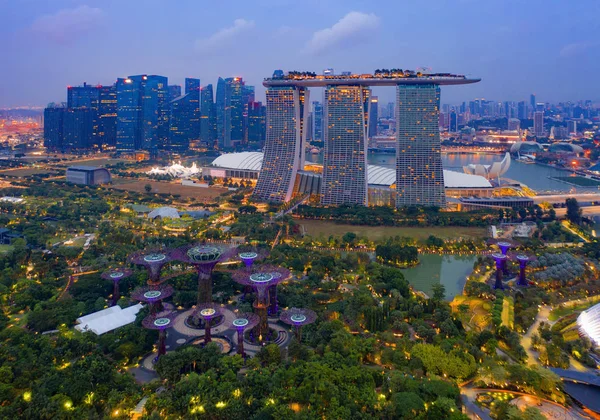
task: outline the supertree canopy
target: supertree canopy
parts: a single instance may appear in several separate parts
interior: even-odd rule
[[[198,276],[198,304],[207,303],[212,302],[212,273],[216,265],[232,257],[235,253],[235,247],[223,244],[192,244],[176,249],[174,253],[174,258],[179,261],[191,265],[197,270]]]
[[[269,306],[269,299],[272,299],[271,306],[276,305],[276,288],[277,284],[290,278],[290,271],[282,267],[267,265],[263,265],[246,269],[239,270],[233,274],[233,279],[240,284],[247,286],[251,286],[256,292],[256,297],[253,305],[255,312],[260,318],[257,333],[259,340],[266,336],[268,329],[267,309]]]
[[[267,256],[267,252],[263,250],[259,249],[245,250],[239,252],[238,257],[244,264],[249,269],[255,262],[263,260]]]
[[[231,325],[237,332],[237,341],[238,339],[237,353],[245,358],[244,346],[243,348],[244,338],[244,332],[253,328],[257,326],[260,321],[260,317],[253,313],[242,313],[237,315],[237,318],[232,321]]]
[[[159,330],[158,356],[155,359],[157,362],[158,358],[166,353],[165,341],[166,335],[166,329],[173,327],[175,319],[177,316],[177,312],[172,312],[167,314],[149,315],[143,319],[142,324],[144,328],[149,329]]]
[[[148,284],[153,285],[160,284],[160,274],[162,267],[173,259],[171,250],[156,248],[158,249],[151,249],[139,251],[129,256],[128,260],[135,264],[144,266],[148,271]]]
[[[204,338],[205,344],[211,342],[211,320],[212,320],[222,315],[222,308],[220,305],[212,303],[205,303],[197,305],[193,315],[204,321],[205,329],[205,334]]]
[[[135,289],[132,293],[132,298],[135,300],[146,303],[150,304],[150,312],[153,314],[157,312],[161,306],[161,302],[171,296],[175,292],[172,286],[163,284],[154,286],[149,286],[139,287]]]
[[[315,312],[309,309],[301,308],[291,308],[286,310],[282,311],[280,318],[281,321],[294,327],[297,340],[300,341],[301,339],[300,330],[302,326],[307,325],[312,323],[316,321],[317,316]]]
[[[115,306],[120,297],[119,290],[119,281],[130,276],[132,274],[132,270],[125,268],[112,268],[102,273],[101,276],[102,279],[109,280],[113,282],[113,295],[110,307],[111,306]]]
[[[502,255],[508,256],[508,250],[517,246],[517,244],[505,239],[492,239],[487,242],[498,247],[500,250]],[[505,258],[502,263],[502,271],[504,275],[508,275],[508,269]]]

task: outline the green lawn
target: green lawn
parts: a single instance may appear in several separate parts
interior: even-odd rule
[[[572,184],[584,187],[591,187],[600,186],[600,182],[589,178],[578,176],[572,176],[567,177],[553,177],[554,179]]]
[[[586,301],[580,304],[572,306],[566,307],[559,306],[552,310],[548,318],[551,321],[555,321],[561,318],[566,316],[577,312],[581,312],[600,302],[600,295],[592,297]]]
[[[7,253],[11,251],[12,251],[13,247],[12,245],[4,245],[0,244],[0,253]]]
[[[470,239],[485,237],[487,233],[486,228],[472,227],[400,227],[378,226],[364,226],[337,224],[329,221],[313,220],[301,220],[297,222],[303,226],[308,235],[316,237],[322,236],[327,237],[331,235],[336,236],[342,236],[348,232],[353,232],[359,236],[366,237],[370,240],[375,241],[394,236],[409,237],[417,239],[426,239],[431,235],[444,239],[454,239],[461,238]]]
[[[502,324],[510,329],[514,329],[514,301],[512,297],[506,296],[503,301],[503,307],[501,316]]]

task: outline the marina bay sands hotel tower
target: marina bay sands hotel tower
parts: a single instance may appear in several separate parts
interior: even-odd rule
[[[357,204],[368,206],[367,140],[371,86],[396,86],[396,167],[395,200],[396,207],[415,205],[445,207],[445,197],[439,128],[440,85],[474,84],[480,80],[449,74],[424,74],[399,70],[385,71],[372,74],[317,75],[313,73],[290,72],[285,76],[282,71],[276,71],[272,78],[265,79],[267,108],[266,121],[267,128],[263,164],[253,196],[263,201],[289,202],[296,193],[307,191],[306,184],[310,184],[309,192],[319,194],[321,203],[325,205]],[[323,87],[325,91],[323,132],[324,144],[323,171],[321,179],[304,171],[310,87]]]

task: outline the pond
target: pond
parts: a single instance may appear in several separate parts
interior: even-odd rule
[[[425,293],[430,297],[432,294],[432,287],[436,284],[444,284],[446,291],[446,299],[451,300],[457,295],[461,294],[468,275],[470,275],[473,269],[473,265],[477,258],[476,255],[459,256],[453,255],[419,254],[420,265],[414,267],[402,270],[405,277],[414,288]]]

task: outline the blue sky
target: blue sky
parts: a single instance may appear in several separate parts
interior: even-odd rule
[[[259,100],[265,94],[260,82],[275,69],[320,71],[324,68],[368,72],[378,68],[405,68],[429,67],[434,71],[459,73],[483,78],[478,85],[444,88],[441,102],[454,103],[475,98],[502,100],[525,100],[535,91],[539,100],[552,102],[585,99],[600,100],[600,0],[430,0],[426,1],[292,0],[211,1],[199,0],[0,0],[0,39],[3,51],[0,69],[0,107],[24,105],[44,105],[48,102],[66,100],[66,86],[84,82],[110,84],[117,78],[133,74],[159,74],[168,76],[171,84],[181,84],[184,77],[200,77],[203,84],[216,83],[217,76],[241,76],[256,87]],[[393,89],[379,89],[374,92],[387,101],[393,98]]]

